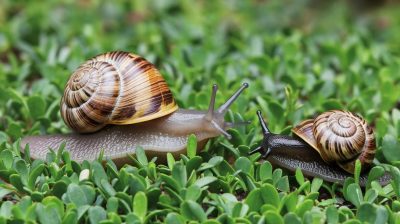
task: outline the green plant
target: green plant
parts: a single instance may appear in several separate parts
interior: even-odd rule
[[[399,27],[395,25],[400,19],[395,6],[377,11],[362,22],[354,16],[345,2],[322,6],[306,0],[291,2],[273,0],[266,3],[262,1],[136,1],[121,3],[101,1],[63,1],[25,2],[4,0],[0,6],[0,118],[0,217],[1,222],[102,223],[320,223],[397,223],[400,219],[400,188],[399,153],[400,113],[399,104],[400,62]],[[219,84],[218,105],[243,82],[249,82],[250,88],[238,100],[227,115],[227,119],[233,121],[250,120],[250,125],[229,130],[232,140],[219,137],[211,140],[203,151],[198,151],[194,135],[189,136],[187,154],[176,157],[169,153],[165,164],[154,158],[149,158],[143,149],[137,148],[129,163],[118,169],[111,160],[84,161],[81,165],[71,159],[66,145],[50,150],[45,161],[29,159],[29,147],[20,151],[18,140],[26,135],[64,133],[69,131],[59,115],[59,102],[67,78],[80,63],[97,54],[112,50],[123,50],[137,53],[155,64],[167,81],[179,105],[183,108],[207,109],[211,83]],[[262,138],[255,113],[261,109],[273,132],[289,134],[293,124],[328,109],[346,109],[358,112],[374,125],[378,148],[376,158],[386,168],[376,167],[369,171],[368,184],[364,189],[357,184],[358,172],[342,186],[326,183],[317,178],[308,178],[299,170],[294,174],[272,167],[269,162],[260,161],[258,155],[248,156],[248,152],[259,144]],[[391,184],[382,187],[375,180],[386,170],[392,174]],[[318,7],[329,7],[321,11]]]

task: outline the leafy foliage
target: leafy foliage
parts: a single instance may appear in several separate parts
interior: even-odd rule
[[[400,156],[399,152],[400,114],[399,99],[400,67],[399,22],[400,18],[394,6],[367,17],[356,17],[350,7],[343,2],[332,5],[316,4],[314,10],[309,7],[314,1],[215,1],[136,1],[121,3],[102,1],[65,1],[23,2],[5,0],[0,5],[0,137],[0,221],[67,223],[85,222],[92,223],[198,223],[343,223],[397,223],[400,219]],[[233,121],[250,120],[250,125],[230,130],[231,141],[221,137],[211,140],[203,151],[198,151],[195,136],[189,136],[187,154],[176,158],[168,153],[165,165],[155,158],[148,158],[143,148],[138,148],[130,163],[118,169],[113,162],[86,161],[81,164],[71,160],[68,151],[62,146],[49,152],[45,161],[30,159],[28,147],[21,154],[18,140],[26,135],[69,132],[59,115],[59,103],[67,77],[80,63],[97,54],[112,50],[122,50],[136,53],[152,61],[165,77],[181,108],[207,109],[212,83],[218,83],[217,104],[221,104],[242,82],[250,82],[250,87],[232,107],[227,119]],[[374,167],[369,173],[367,186],[363,189],[357,184],[359,176],[348,178],[343,186],[326,183],[317,178],[307,179],[300,170],[292,174],[271,166],[270,162],[259,162],[259,155],[247,156],[248,151],[258,145],[262,137],[255,113],[260,108],[273,131],[288,134],[292,125],[323,111],[331,109],[347,109],[362,114],[375,128],[378,148],[376,157],[393,176],[392,183],[383,187],[375,181],[385,170],[381,167]],[[319,7],[328,7],[329,13],[322,13]]]

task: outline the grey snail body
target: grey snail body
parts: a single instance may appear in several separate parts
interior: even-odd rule
[[[187,110],[178,108],[165,81],[151,63],[140,57],[126,52],[109,52],[91,59],[78,68],[72,75],[66,87],[61,104],[61,113],[65,123],[75,132],[67,134],[36,136],[28,136],[22,139],[21,143],[22,149],[28,144],[32,159],[44,159],[50,148],[56,150],[64,141],[71,158],[78,162],[96,159],[103,149],[105,158],[110,158],[120,167],[128,161],[128,154],[135,154],[136,147],[141,146],[150,155],[165,157],[168,152],[178,155],[186,150],[187,139],[190,134],[196,134],[199,150],[211,139],[222,134],[229,138],[231,136],[225,131],[235,125],[224,120],[224,116],[230,106],[249,84],[245,83],[218,109],[214,109],[217,86],[213,85],[212,94],[208,111]]]
[[[259,147],[250,152],[250,155],[260,151],[263,158],[268,160],[273,166],[281,167],[290,171],[294,171],[299,168],[306,176],[313,177],[318,177],[326,181],[343,184],[346,178],[353,177],[355,162],[358,158],[362,165],[362,172],[360,178],[360,185],[365,186],[368,179],[368,172],[374,157],[376,148],[373,131],[360,116],[354,114],[346,111],[330,111],[322,114],[315,119],[303,121],[302,123],[292,129],[295,134],[294,137],[272,133],[263,119],[260,110],[258,114],[259,121],[262,127],[264,137],[263,141]],[[341,131],[336,130],[332,131],[327,129],[337,128],[335,122],[341,121],[339,123],[346,128],[351,128],[348,119],[354,119],[354,126],[358,126],[360,133],[353,133],[354,129],[350,130],[343,130],[344,136],[337,137],[336,134],[341,135]],[[387,185],[392,177],[386,173],[378,180],[381,185]],[[323,121],[328,123],[328,125],[317,126]],[[351,144],[352,137],[358,142]],[[327,147],[333,147],[332,150],[326,150]],[[321,144],[321,142],[328,141],[328,143]],[[343,151],[338,153],[338,149]],[[324,133],[317,132],[322,130]],[[360,137],[358,134],[365,135]],[[328,154],[337,154],[331,156]],[[323,127],[322,129],[317,127]]]

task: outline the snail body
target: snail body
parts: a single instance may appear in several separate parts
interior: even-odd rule
[[[74,72],[66,86],[61,103],[61,114],[65,122],[75,132],[68,134],[49,135],[39,136],[28,136],[22,139],[21,146],[29,145],[31,157],[35,159],[44,159],[50,148],[57,149],[65,141],[67,149],[70,153],[71,159],[79,162],[96,159],[102,150],[104,157],[112,159],[117,165],[121,166],[127,162],[128,154],[135,154],[135,150],[139,145],[150,155],[164,157],[169,152],[175,154],[183,153],[186,148],[187,137],[191,134],[196,134],[199,150],[211,139],[222,134],[229,138],[231,136],[225,131],[235,125],[224,120],[224,116],[229,107],[249,84],[244,83],[225,103],[215,110],[215,102],[217,86],[213,85],[209,109],[205,111],[179,109],[166,83],[160,74],[151,63],[140,57],[126,52],[110,52],[98,56],[87,61]],[[117,106],[122,108],[113,108]]]
[[[365,171],[369,169],[374,158],[376,146],[373,130],[365,121],[362,117],[347,111],[334,110],[323,113],[314,119],[305,120],[292,129],[294,136],[281,135],[272,133],[263,119],[260,111],[258,111],[258,116],[263,132],[264,138],[262,144],[249,154],[260,152],[264,158],[271,162],[273,165],[293,171],[299,168],[308,176],[321,178],[329,182],[343,183],[347,177],[352,177],[354,173],[355,162],[357,159],[361,162],[362,168],[362,173],[360,179],[360,184],[364,186],[367,182],[367,175]],[[390,175],[386,174],[379,180],[382,185],[387,184],[390,179]]]

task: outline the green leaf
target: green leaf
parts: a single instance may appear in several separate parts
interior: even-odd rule
[[[285,206],[287,211],[292,212],[294,212],[299,199],[298,200],[298,196],[297,192],[291,192],[282,199],[282,203],[283,202]]]
[[[169,169],[173,170],[172,169],[175,163],[175,160],[172,154],[168,152],[167,155],[167,162]]]
[[[28,108],[31,115],[35,120],[43,116],[46,112],[46,103],[42,96],[30,96],[27,101]]]
[[[47,206],[45,206],[42,204],[38,204],[36,207],[36,211],[38,218],[40,222],[45,224],[47,223],[51,224],[52,223],[56,224],[57,223],[61,223],[61,215],[56,211],[58,211],[55,205],[51,204]]]
[[[28,186],[29,171],[28,167],[25,161],[20,159],[15,161],[15,170],[17,171],[21,178],[22,183],[26,186],[27,184]]]
[[[13,89],[7,89],[8,96],[13,100],[19,103],[21,103],[25,111],[28,112],[29,110],[28,106],[25,100],[21,94],[15,90]]]
[[[139,191],[144,191],[146,188],[146,183],[143,177],[142,177],[138,175],[129,174],[127,180],[128,178],[128,185],[130,190],[129,193],[133,195],[135,194]],[[168,176],[166,177],[171,179],[173,179]],[[161,174],[162,177],[165,174]],[[163,180],[163,177],[162,178]]]
[[[295,176],[297,181],[299,185],[302,185],[304,182],[304,177],[302,173],[300,168],[297,168],[295,172]]]
[[[367,186],[369,186],[372,181],[377,180],[380,176],[384,175],[385,171],[383,167],[379,166],[374,166],[370,171],[368,175],[368,182]]]
[[[193,183],[199,187],[203,187],[208,185],[218,180],[216,177],[211,176],[208,176],[201,178],[195,181],[197,182]]]
[[[354,176],[355,182],[355,183],[359,183],[360,175],[362,167],[361,168],[361,163],[359,159],[358,158],[355,162]]]
[[[5,132],[1,131],[0,132],[0,143],[7,142],[9,138],[8,137],[8,136]]]
[[[249,206],[246,204],[240,203],[236,203],[233,208],[232,211],[232,217],[245,217],[245,216],[249,210]]]
[[[207,217],[204,211],[200,205],[193,201],[188,200],[188,201],[183,202],[180,207],[181,214],[186,218],[190,220],[196,220],[202,222],[204,222],[207,218]]]
[[[68,186],[66,194],[69,202],[73,203],[78,207],[89,204],[88,203],[88,201],[84,191],[76,184],[72,183]]]
[[[63,181],[59,181],[55,183],[51,192],[52,192],[53,195],[58,197],[61,198],[63,194],[67,191],[68,184]]]
[[[10,201],[6,201],[2,203],[0,209],[0,217],[4,217],[8,219],[11,218],[12,214],[11,212],[13,205],[14,204]]]
[[[366,202],[373,203],[378,196],[378,192],[374,189],[368,189],[370,190],[366,191],[364,198],[365,203]]]
[[[279,207],[280,202],[279,195],[276,189],[273,185],[269,184],[265,184],[260,188],[261,194],[261,198],[263,199],[263,203],[272,205],[277,208]]]
[[[90,207],[88,211],[88,215],[90,222],[90,223],[95,224],[99,223],[101,221],[106,219],[107,215],[107,214],[103,207],[97,206],[93,206],[95,207]]]
[[[192,158],[196,156],[197,150],[197,140],[196,135],[192,134],[190,135],[189,135],[187,143],[187,154],[189,158]]]
[[[319,190],[323,183],[323,180],[319,178],[315,177],[314,177],[311,184],[311,192],[319,192]]]
[[[251,161],[247,158],[245,157],[241,157],[237,159],[235,163],[235,168],[236,170],[240,170],[245,173],[249,173],[252,167]]]
[[[112,197],[108,198],[106,206],[107,212],[107,213],[111,212],[115,212],[115,214],[118,210],[119,205],[119,201],[117,197]]]
[[[187,177],[186,168],[180,163],[176,163],[173,168],[172,171],[172,177],[175,181],[178,184],[179,188],[185,187],[187,182]]]
[[[138,161],[141,165],[146,166],[148,165],[148,160],[143,148],[143,147],[138,146],[135,151],[136,155],[136,157]]]
[[[18,139],[18,138],[22,137],[22,127],[18,124],[14,122],[10,123],[7,130],[7,134],[14,138],[14,139]]]
[[[197,170],[201,165],[203,160],[202,159],[200,156],[195,156],[189,160],[186,164],[186,167],[187,173],[191,173],[193,170]]]
[[[339,216],[337,208],[334,207],[334,206],[330,206],[326,209],[326,213],[327,223],[329,224],[338,223],[339,221]]]
[[[62,222],[63,224],[76,223],[78,222],[78,215],[76,211],[74,210],[66,212],[66,214],[63,218]]]
[[[45,165],[43,164],[41,164],[37,166],[30,172],[28,182],[28,187],[32,190],[34,189],[35,185],[35,183],[39,175],[41,175],[45,167]]]
[[[137,192],[133,200],[133,208],[134,214],[140,218],[142,221],[146,217],[148,204],[147,201],[147,197],[145,193],[143,192]]]
[[[188,188],[187,189],[185,195],[185,199],[188,200],[196,201],[201,195],[201,191],[202,192],[199,186],[196,185],[192,185]]]
[[[11,151],[9,150],[5,150],[0,152],[0,158],[2,162],[7,170],[10,169],[13,163],[13,155]]]
[[[304,217],[302,216],[306,213],[304,212],[310,211],[313,207],[314,204],[312,200],[308,199],[307,199],[301,203],[296,209],[295,212],[299,217]]]
[[[350,184],[347,189],[347,198],[345,198],[351,202],[351,203],[357,207],[359,207],[361,204],[363,200],[363,197],[361,189],[359,185],[355,183],[351,184]]]
[[[180,186],[175,179],[171,178],[171,177],[164,174],[161,174],[160,176],[161,178],[168,186],[177,191],[178,191],[182,188]]]
[[[283,224],[284,222],[283,218],[276,211],[273,211],[269,210],[271,211],[266,211],[264,214],[266,222],[267,223],[279,224]]]
[[[287,176],[285,176],[281,178],[276,182],[276,188],[285,192],[289,191],[289,181]]]
[[[358,219],[362,222],[369,223],[387,223],[388,215],[386,209],[383,208],[381,209],[378,208],[372,204],[363,203],[359,208],[356,215]]]
[[[21,179],[20,175],[16,174],[12,174],[10,177],[10,182],[14,187],[20,191],[24,192],[23,188],[24,186],[21,180]]]
[[[260,177],[261,180],[264,181],[270,179],[272,179],[272,165],[267,161],[263,163],[260,167],[259,173]]]
[[[126,217],[126,223],[129,224],[141,224],[142,222],[135,214],[131,213],[129,213]]]
[[[296,215],[296,214],[290,212],[288,213],[284,216],[284,223],[296,224],[300,224],[302,223],[300,218],[297,216]]]
[[[389,134],[386,134],[383,139],[382,146],[382,151],[387,161],[388,160],[390,162],[399,161],[400,159],[400,150],[398,150],[400,146],[398,142],[395,137]]]
[[[4,188],[0,186],[0,200],[4,198],[4,197],[12,192],[11,190],[7,189]]]
[[[185,218],[180,215],[176,213],[169,213],[166,218],[165,220],[167,224],[182,224],[186,223],[185,220]]]
[[[106,193],[107,196],[115,196],[116,192],[112,185],[106,180],[104,179],[102,179],[100,185],[100,186],[104,193]]]
[[[91,171],[93,179],[97,186],[101,186],[101,181],[104,180],[108,180],[108,177],[105,171],[104,170],[103,166],[97,161],[93,161],[91,164]]]
[[[64,214],[64,205],[62,201],[56,197],[52,196],[47,196],[47,197],[43,199],[42,203],[46,206],[50,206],[55,209],[57,210],[57,212],[60,216],[61,218]]]
[[[238,130],[234,129],[230,129],[227,131],[231,136],[230,143],[235,147],[242,148],[245,143],[245,142],[241,134]],[[246,154],[249,150],[245,150]]]

